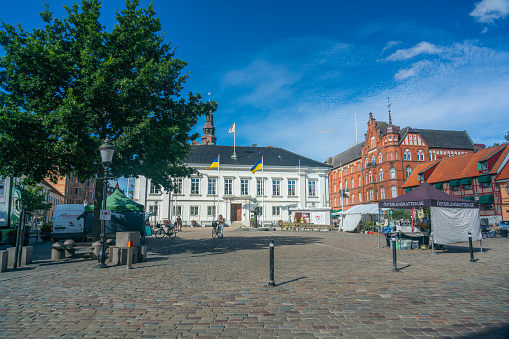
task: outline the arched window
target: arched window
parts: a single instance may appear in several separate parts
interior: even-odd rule
[[[369,167],[368,166],[368,164],[369,162],[367,157],[365,160],[365,168]]]
[[[362,179],[360,175],[358,177],[359,186],[362,186]]]
[[[411,153],[409,149],[405,149],[403,156],[403,159],[406,160],[411,160]]]
[[[382,153],[379,153],[378,158],[378,162],[379,164],[383,162],[383,158]]]
[[[384,179],[384,175],[382,167],[379,171],[379,177],[380,181],[383,181]]]
[[[369,171],[369,183],[372,183],[373,181],[373,175],[371,171]]]
[[[355,204],[355,194],[352,194],[352,204]]]
[[[374,200],[374,194],[373,189],[370,189],[369,194],[369,200]]]
[[[409,178],[411,174],[412,170],[409,165],[408,167],[407,165],[406,170],[406,178]]]
[[[354,187],[354,178],[352,178],[351,183],[353,189]]]
[[[375,148],[376,146],[376,141],[374,136],[372,136],[371,139],[371,148]]]
[[[383,187],[381,187],[380,190],[381,199],[385,199],[385,188]]]
[[[396,186],[392,186],[391,189],[392,194],[392,198],[398,197],[397,196],[397,188]]]
[[[396,173],[395,168],[391,168],[390,171],[390,178],[392,179],[396,179]]]
[[[343,188],[348,189],[348,183],[346,179],[345,180],[345,187]]]
[[[362,203],[362,192],[359,192],[359,202]]]
[[[371,162],[373,166],[377,164],[376,163],[375,157],[376,156],[372,155]]]

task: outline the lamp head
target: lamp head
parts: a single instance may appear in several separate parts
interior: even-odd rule
[[[111,139],[106,139],[103,144],[99,147],[100,155],[101,153],[101,159],[103,164],[110,164],[112,161],[113,156],[115,149],[110,140]]]

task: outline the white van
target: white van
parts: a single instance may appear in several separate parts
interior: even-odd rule
[[[84,230],[84,220],[83,216],[85,209],[84,205],[80,204],[64,204],[60,205],[56,205],[52,216],[53,232],[53,237],[54,241],[62,239],[82,239]]]

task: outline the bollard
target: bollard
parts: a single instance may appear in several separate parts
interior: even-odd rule
[[[392,271],[399,271],[399,269],[397,267],[396,247],[396,238],[394,235],[391,239],[392,244],[393,256],[393,267]]]
[[[474,258],[473,249],[472,236],[471,232],[468,232],[469,245],[470,255],[470,260],[471,262],[475,262]]]
[[[270,279],[268,283],[268,286],[273,287],[275,287],[274,274],[274,240],[270,240]]]
[[[128,235],[127,247],[128,245],[127,252],[127,269],[132,269],[132,265],[133,257],[132,259],[133,241],[133,233],[129,232]]]

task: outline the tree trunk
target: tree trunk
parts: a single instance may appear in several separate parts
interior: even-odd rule
[[[104,176],[104,169],[101,163],[100,165],[99,163],[97,173],[97,179],[95,188],[94,211],[93,223],[92,236],[92,241],[95,242],[100,240],[101,230],[100,211],[103,206],[103,202],[104,196],[103,198]]]

